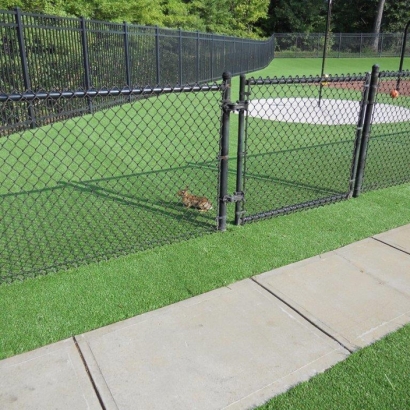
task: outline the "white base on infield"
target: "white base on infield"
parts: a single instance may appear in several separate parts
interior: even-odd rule
[[[360,109],[360,101],[328,99],[322,99],[319,106],[319,102],[318,98],[297,98],[276,98],[253,100],[249,101],[248,114],[251,117],[255,117],[275,121],[325,125],[356,125],[358,121]],[[373,115],[373,123],[394,123],[408,121],[410,120],[410,109],[400,106],[377,103]]]

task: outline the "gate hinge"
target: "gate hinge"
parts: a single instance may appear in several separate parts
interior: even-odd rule
[[[248,101],[237,101],[236,103],[230,102],[226,102],[223,104],[223,108],[225,112],[238,111],[244,110],[248,110]]]
[[[244,198],[244,193],[242,192],[234,192],[234,194],[232,195],[227,195],[223,197],[223,201],[226,202],[234,203],[242,201]]]

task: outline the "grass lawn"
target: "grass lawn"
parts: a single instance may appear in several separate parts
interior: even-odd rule
[[[199,93],[168,94],[146,99],[19,133],[0,139],[0,211],[2,215],[0,222],[0,282],[29,277],[87,262],[97,261],[213,232],[216,226],[219,139],[221,91]],[[314,200],[327,200],[328,196],[346,197],[348,193],[356,131],[356,124],[333,126],[314,124],[287,123],[251,117],[248,121],[248,134],[245,184],[247,195],[245,209],[248,217]],[[389,130],[382,124],[373,128],[381,136],[390,132],[389,138],[379,138],[374,150],[376,159],[367,173],[379,181],[384,173],[387,187],[401,174],[406,182],[407,174],[406,147],[409,141],[406,122],[399,141],[396,134],[400,124],[394,124],[395,129]],[[317,98],[318,85],[285,85],[252,86],[251,99],[300,97]],[[318,73],[321,59],[277,59],[267,68],[253,75],[267,76],[296,74],[285,69],[289,66],[304,66],[298,73]],[[197,195],[206,196],[214,205],[212,212],[204,213],[184,209],[176,193],[187,186]],[[238,122],[233,114],[231,122],[229,192],[235,192],[236,147]],[[323,98],[360,101],[361,91],[328,87],[323,90]],[[329,72],[348,63],[359,71],[367,71],[375,61],[358,59],[328,59]],[[380,59],[381,68],[392,69],[398,64],[398,59]],[[232,101],[238,99],[238,79],[234,78],[232,90]],[[407,96],[397,99],[401,105],[410,105]],[[387,154],[392,155],[388,167],[382,159]],[[395,161],[398,152],[404,154],[403,161]]]
[[[400,59],[391,57],[375,57],[373,58],[327,58],[325,64],[325,73],[335,75],[370,72],[373,65],[377,63],[382,71],[397,71],[399,67]],[[252,74],[255,77],[271,77],[311,75],[321,75],[322,59],[318,58],[292,59],[279,58],[273,60],[269,66]],[[404,58],[403,70],[410,70],[410,59]]]
[[[410,324],[395,332],[372,345],[356,352],[330,369],[306,382],[299,385],[285,393],[274,398],[257,410],[289,410],[293,409],[314,410],[321,409],[332,410],[349,409],[353,410],[362,409],[395,409],[400,410],[410,408],[410,396],[409,392],[410,374],[410,357],[408,353],[410,345]]]
[[[182,225],[171,229],[181,229],[181,239],[192,235],[192,240],[162,246],[110,260],[86,265],[22,281],[0,285],[0,359],[26,351],[185,299],[257,274],[328,251],[395,227],[410,223],[410,183],[363,194],[359,198],[238,227],[229,225],[227,232],[197,237],[194,232],[204,226],[207,233],[210,221],[193,220],[192,214],[185,214],[184,218],[193,234],[187,236]],[[72,201],[74,222],[83,213],[86,236],[82,237],[70,230],[71,221],[67,221],[64,216],[54,215],[54,222],[62,227],[60,233],[62,238],[71,233],[73,237],[67,256],[77,251],[77,241],[82,240],[84,247],[91,243],[94,247],[91,252],[113,248],[122,235],[130,242],[137,233],[132,230],[133,213],[129,214],[130,225],[114,219],[113,208],[128,205],[126,193],[140,190],[131,176],[123,180],[102,178],[91,183],[88,177],[95,177],[95,170],[72,167],[76,162],[73,156],[70,167],[60,161],[49,160],[54,168],[74,173],[69,181],[78,181],[74,186],[58,186],[67,195],[50,198],[56,201]],[[409,396],[396,377],[402,375],[408,360],[409,330],[405,328],[381,342],[355,354],[347,361],[335,367],[336,374],[328,372],[321,378],[329,378],[329,383],[312,381],[288,393],[297,399],[287,408],[300,408],[306,389],[311,389],[310,397],[320,399],[323,385],[334,408],[342,408],[352,394],[355,398],[351,408],[364,408],[362,397],[366,393],[375,398],[371,407],[376,409],[381,381],[369,382],[354,390],[347,381],[366,378],[368,370],[386,376],[380,394],[387,395],[392,384],[397,389],[392,393],[393,401],[378,408],[401,408]],[[265,76],[305,74],[317,74],[320,70],[321,59],[277,59],[267,68],[255,74]],[[377,61],[383,69],[396,69],[399,59],[383,59],[378,61],[361,59],[328,59],[327,72],[366,71]],[[64,178],[53,175],[44,181],[44,173],[40,175],[28,175],[31,186],[17,188],[33,190],[36,184],[41,184],[38,195],[54,195],[55,185]],[[30,222],[26,222],[31,236],[28,242],[43,241],[44,250],[56,239],[50,236],[39,238],[36,233],[41,226],[32,228]],[[113,227],[112,242],[99,242],[95,239],[105,223]],[[109,213],[104,221],[96,221],[88,214],[89,206],[105,207],[102,214]],[[162,181],[164,187],[177,185],[161,173],[154,174],[147,178],[146,186],[149,190],[150,178]],[[53,212],[40,202],[29,205],[26,197],[23,202],[31,208],[35,214]],[[94,148],[109,155],[115,152],[116,147],[98,146],[98,141],[91,141]],[[206,171],[203,166],[192,167],[198,171],[189,173],[200,180]],[[133,154],[125,159],[131,163],[138,151],[135,146],[128,149]],[[272,403],[266,408],[286,408],[286,402]],[[146,217],[154,230],[164,231],[154,220]],[[27,257],[33,250],[22,249],[21,258]],[[235,96],[238,82],[234,79],[232,96]],[[373,354],[384,361],[369,361]],[[123,133],[132,133],[133,128],[124,127]],[[158,196],[162,203],[175,201]],[[36,144],[35,140],[27,138],[28,144]],[[110,127],[109,120],[100,132]],[[170,205],[169,212],[179,211]],[[14,184],[6,188],[13,193]],[[216,126],[207,122],[204,128]],[[140,148],[150,153],[150,147]],[[48,255],[38,255],[40,261]],[[206,153],[214,152],[212,145]],[[197,158],[197,165],[205,159]],[[165,162],[159,171],[167,168]],[[144,172],[136,166],[135,172]],[[123,190],[119,196],[117,191],[119,187]],[[313,405],[305,408],[321,408]],[[181,135],[178,141],[185,141]],[[179,156],[172,160],[179,161]]]

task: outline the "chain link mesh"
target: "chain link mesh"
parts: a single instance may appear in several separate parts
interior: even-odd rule
[[[220,201],[237,202],[236,212],[242,223],[346,199],[357,193],[410,181],[410,72],[381,72],[372,117],[370,109],[377,84],[377,75],[246,79],[247,88],[235,104],[226,95],[230,85],[220,84],[149,88],[106,88],[70,91],[46,91],[0,94],[0,117],[3,125],[0,143],[0,282],[7,282],[132,252],[213,232],[218,228]],[[219,167],[227,155],[221,155],[225,125],[233,135],[243,126],[234,117],[224,125],[225,112],[246,112],[245,145],[238,158],[244,158],[242,178],[233,177],[243,162],[231,156],[242,143],[231,139],[228,177],[224,182]],[[39,123],[34,121],[14,122],[16,113],[32,118],[32,109],[43,105],[61,106],[61,117],[45,118]],[[67,119],[67,112],[77,110],[79,104],[84,104],[91,112]],[[360,186],[359,170],[365,152],[364,183]],[[235,195],[222,198],[219,192],[225,185]],[[112,100],[122,101],[121,105],[110,107]]]
[[[217,155],[219,150],[221,85],[213,85],[136,91],[134,97],[139,99],[117,107],[23,131],[10,128],[10,135],[0,137],[0,283],[77,265],[85,262],[96,261],[212,232],[216,226],[218,171]],[[38,102],[75,105],[81,92],[74,93],[38,95],[32,100],[32,93],[26,93],[27,102],[12,95],[2,104],[2,116],[7,121],[7,106],[16,105],[22,110]],[[95,98],[100,98],[97,92],[92,96],[81,98],[93,104]],[[109,90],[118,94],[119,88]],[[179,192],[188,189],[187,193]]]
[[[319,78],[300,78],[250,79],[249,84],[249,100],[245,149],[244,183],[245,199],[242,210],[244,214],[243,221],[249,221],[344,199],[351,195],[352,186],[351,182],[354,164],[354,155],[357,145],[359,115],[362,107],[363,93],[366,76],[330,77],[323,81]]]
[[[338,58],[365,57],[400,57],[403,40],[403,33],[381,33],[377,35],[369,33],[329,33],[327,56]],[[275,58],[291,58],[311,57],[322,58],[325,39],[325,33],[277,33],[273,35],[274,41]],[[406,46],[406,56],[410,51],[410,45]]]
[[[373,113],[371,132],[367,152],[362,190],[368,191],[408,182],[410,181],[410,72],[384,72],[380,73],[377,95]]]

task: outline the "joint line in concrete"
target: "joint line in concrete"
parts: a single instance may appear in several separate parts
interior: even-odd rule
[[[321,332],[336,342],[342,347],[350,353],[352,353],[355,351],[346,346],[335,337],[325,330],[323,329],[315,323],[305,315],[299,311],[294,307],[286,301],[277,295],[269,289],[260,283],[253,277],[249,278],[255,283],[261,287],[273,296],[279,300],[287,306],[312,325]]]
[[[89,378],[96,395],[101,406],[102,410],[106,410],[104,403],[93,378],[89,369],[86,361],[79,345],[75,337],[76,336],[72,336],[73,340],[83,364],[87,374]]]
[[[392,248],[397,250],[410,256],[410,252],[408,252],[393,245],[383,241],[377,238],[373,237],[370,238]]]

